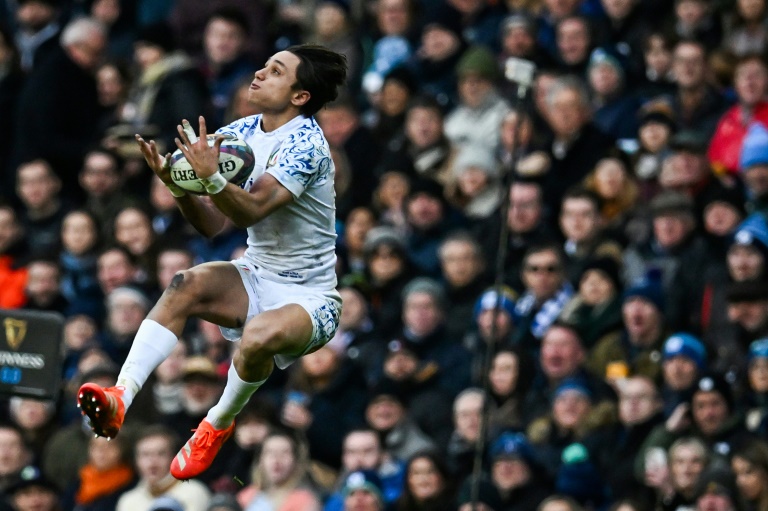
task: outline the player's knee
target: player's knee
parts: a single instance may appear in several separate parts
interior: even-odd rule
[[[280,347],[284,345],[286,338],[285,332],[281,329],[273,325],[266,324],[266,322],[253,320],[245,326],[240,346],[240,349],[246,359],[252,358],[271,357],[280,352]]]
[[[173,294],[175,300],[183,300],[185,296],[189,301],[197,298],[201,295],[203,288],[201,280],[194,269],[182,270],[176,273],[166,289],[166,294]]]

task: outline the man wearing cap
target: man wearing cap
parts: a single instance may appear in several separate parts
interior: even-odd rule
[[[696,511],[738,511],[742,509],[740,494],[733,474],[730,470],[722,468],[711,468],[701,474],[697,483],[695,491]]]
[[[342,492],[344,503],[343,511],[381,511],[385,510],[381,487],[381,481],[375,472],[367,470],[361,470],[350,473],[347,477]]]
[[[733,392],[731,386],[723,377],[713,373],[706,373],[695,381],[692,394],[689,401],[679,405],[665,423],[658,425],[650,434],[643,445],[640,452],[644,452],[653,447],[669,448],[675,440],[687,436],[693,436],[701,439],[709,448],[716,462],[727,462],[734,447],[752,437],[743,424],[743,417],[735,408]],[[637,457],[637,464],[644,464],[644,456]]]
[[[6,490],[6,494],[15,511],[59,511],[60,491],[54,483],[44,475],[38,467],[32,466],[26,466],[20,471],[18,479],[13,485]],[[0,510],[4,506],[0,504]]]
[[[662,286],[658,275],[653,273],[633,283],[623,294],[622,312],[623,328],[618,334],[608,336],[597,343],[590,353],[588,361],[589,366],[595,374],[605,375],[609,379],[620,378],[629,374],[644,375],[655,379],[661,372],[661,353],[662,345],[667,336],[664,315],[665,306]]]
[[[510,110],[509,104],[500,95],[496,85],[500,75],[496,60],[492,52],[482,46],[473,46],[466,51],[457,65],[459,103],[446,117],[444,126],[445,134],[451,142],[458,146],[471,145],[478,145],[493,153],[498,149],[500,127],[504,117]]]
[[[686,325],[684,316],[685,304],[697,294],[703,285],[703,278],[710,256],[707,252],[705,243],[695,232],[697,221],[692,199],[683,193],[672,191],[665,191],[658,194],[650,203],[652,219],[652,236],[647,241],[630,245],[624,252],[624,282],[633,282],[642,278],[651,271],[660,271],[663,285],[666,305],[665,315],[669,325],[675,329]]]
[[[189,356],[184,360],[181,375],[182,388],[181,393],[181,410],[173,414],[163,416],[161,422],[166,425],[177,435],[181,438],[189,435],[206,415],[208,411],[218,400],[223,390],[224,384],[223,377],[219,373],[215,364],[207,357],[201,355]],[[237,448],[234,443],[228,442],[221,447],[221,454],[214,459],[211,467],[197,478],[208,485],[229,472],[229,460]]]

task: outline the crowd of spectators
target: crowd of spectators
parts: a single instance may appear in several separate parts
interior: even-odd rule
[[[768,1],[758,0],[1,0],[0,5],[0,308],[57,311],[64,316],[62,395],[50,402],[15,396],[0,401],[0,510],[77,511],[455,511],[767,511],[768,500]],[[176,272],[202,262],[233,259],[244,252],[246,234],[232,225],[210,240],[196,234],[182,218],[170,193],[145,165],[132,137],[138,133],[170,152],[179,121],[203,115],[216,128],[253,113],[246,92],[254,73],[273,52],[308,41],[345,53],[351,74],[343,95],[316,115],[331,148],[336,170],[339,289],[345,303],[338,333],[327,346],[273,375],[237,419],[235,435],[200,479],[182,483],[170,477],[169,465],[181,443],[220,397],[233,348],[214,324],[191,319],[174,353],[159,366],[130,409],[125,427],[113,442],[93,437],[75,406],[75,391],[85,380],[111,386],[142,320]],[[529,95],[519,100],[517,85],[504,77],[519,58],[538,66]],[[492,287],[498,253],[503,254],[503,288]],[[482,434],[481,477],[473,479],[476,446]]]

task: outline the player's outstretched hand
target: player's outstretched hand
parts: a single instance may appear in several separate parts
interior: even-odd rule
[[[151,170],[166,184],[173,184],[170,173],[170,162],[171,154],[167,153],[164,157],[159,154],[156,144],[153,140],[146,142],[140,135],[136,134],[135,138],[146,161]]]
[[[185,118],[180,125],[176,126],[180,137],[175,138],[176,145],[180,149],[197,176],[202,179],[207,178],[214,174],[218,171],[218,163],[221,144],[226,137],[222,135],[217,136],[212,146],[208,145],[207,137],[208,138],[206,125],[204,117],[200,115],[199,120],[199,139],[195,134],[189,123]]]

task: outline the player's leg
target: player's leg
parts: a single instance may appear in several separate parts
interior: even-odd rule
[[[171,283],[141,325],[135,337],[128,355],[119,375],[116,387],[103,389],[93,384],[84,384],[79,391],[79,403],[96,433],[103,436],[112,437],[116,435],[128,407],[153,370],[170,354],[189,316],[200,317],[223,326],[237,328],[243,326],[248,310],[248,297],[237,268],[230,263],[217,262],[203,264],[176,274]]]
[[[219,402],[211,409],[194,434],[178,453],[171,465],[171,473],[178,479],[186,480],[195,477],[208,468],[223,444],[234,431],[234,418],[243,408],[251,396],[268,378],[274,367],[274,356],[279,354],[302,355],[312,339],[314,328],[309,313],[301,305],[291,304],[279,308],[261,313],[249,320],[244,329],[241,342],[228,373],[227,383]]]

